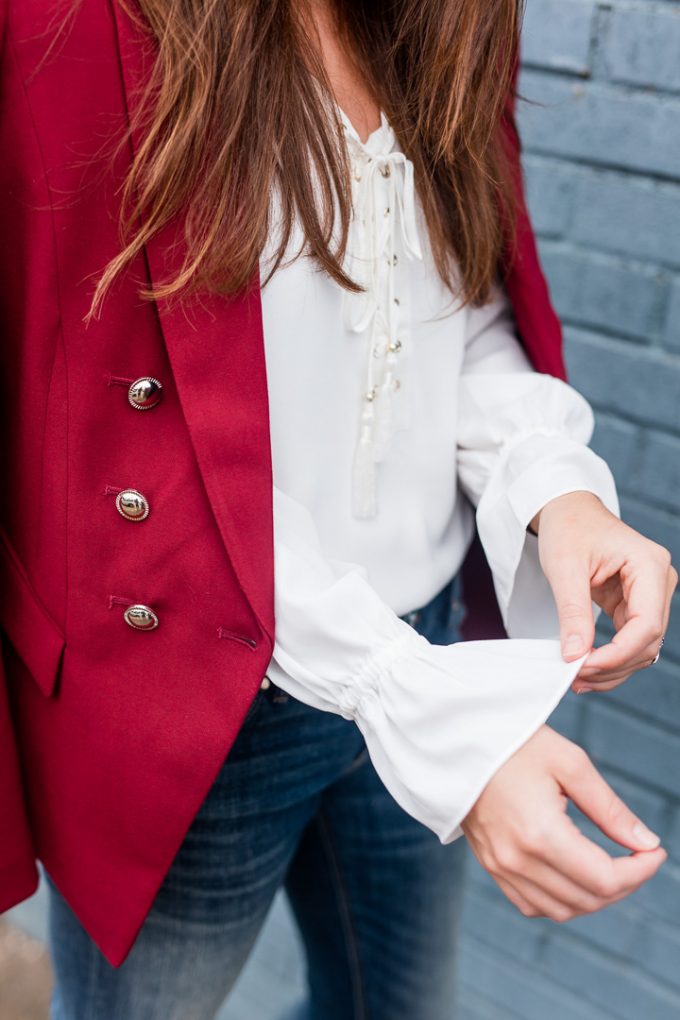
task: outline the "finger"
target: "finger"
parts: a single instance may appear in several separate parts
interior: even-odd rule
[[[594,622],[591,598],[589,573],[585,562],[567,555],[556,559],[546,567],[546,574],[552,590],[559,616],[561,648],[564,661],[572,661],[590,650],[594,640]]]
[[[594,649],[586,661],[586,667],[596,667],[602,670],[612,670],[626,668],[633,662],[652,657],[656,653],[650,649],[658,646],[664,632],[667,615],[668,589],[668,569],[653,561],[645,561],[643,566],[634,568],[633,576],[624,586],[628,618],[609,644]]]
[[[597,676],[577,677],[572,685],[572,689],[577,693],[581,693],[585,690],[604,691],[610,690],[624,682],[633,675],[633,673],[623,672],[614,674],[608,674],[606,679],[601,679]]]
[[[501,890],[509,901],[526,917],[534,917],[538,916],[538,911],[532,905],[516,888],[514,884],[506,879],[493,875],[494,879]]]
[[[642,851],[619,857],[612,857],[602,848],[589,839],[571,822],[572,833],[570,838],[554,845],[551,851],[547,852],[546,859],[556,870],[570,878],[588,892],[609,902],[614,902],[632,893],[655,874],[667,858],[666,851],[660,847],[654,850]]]
[[[632,670],[635,663],[649,661],[654,657],[660,645],[663,634],[663,624],[661,620],[656,623],[640,617],[634,617],[629,619],[619,632],[613,637],[610,643],[596,648],[585,661],[583,669],[587,672],[594,669],[600,672],[614,672],[618,670]]]
[[[558,922],[562,922],[577,916],[593,913],[627,897],[656,872],[666,858],[665,850],[657,850],[636,856],[645,859],[645,869],[639,869],[635,877],[628,876],[624,879],[615,875],[615,865],[617,860],[631,860],[627,858],[609,859],[611,867],[608,877],[601,878],[597,884],[598,892],[594,893],[578,885],[548,865],[544,865],[544,870],[539,870],[536,861],[532,865],[532,877],[512,878],[518,894],[522,896],[543,914]]]
[[[553,895],[542,884],[523,877],[513,877],[513,883],[518,893],[525,901],[529,903],[534,912],[533,916],[544,917],[559,923],[563,923],[573,918],[579,912],[571,904]]]
[[[575,882],[571,878],[542,860],[532,860],[526,874],[513,877],[517,890],[534,903],[535,899],[530,894],[530,889],[523,887],[519,879],[529,882],[537,889],[541,890],[555,901],[571,911],[573,915],[594,912],[611,902],[610,898],[597,895]]]
[[[625,673],[629,675],[638,670],[646,668],[650,665],[651,660],[654,656],[647,654],[637,660],[627,664],[623,667],[619,669],[609,670],[603,670],[592,667],[583,666],[579,672],[576,678],[591,683],[603,681],[608,681],[620,677]]]
[[[652,657],[636,663],[623,670],[615,671],[609,671],[602,673],[595,671],[591,672],[587,671],[579,673],[572,683],[571,688],[578,693],[586,689],[591,690],[608,691],[620,685],[636,673],[649,668],[653,661]]]
[[[635,853],[631,855],[613,858],[601,847],[585,836],[567,815],[562,814],[559,822],[552,818],[541,845],[534,840],[534,856],[575,884],[586,893],[596,897],[603,902],[613,902],[628,895],[653,876],[668,856],[662,848]]]
[[[660,842],[659,836],[651,831],[623,802],[600,774],[583,750],[575,745],[571,745],[558,764],[555,773],[564,791],[583,812],[607,836],[621,845],[635,851],[647,851],[657,848]]]
[[[574,689],[576,694],[583,694],[591,692],[600,693],[606,693],[621,686],[629,679],[632,674],[624,674],[619,678],[611,681],[595,684],[591,682],[587,684],[582,684],[578,687]]]

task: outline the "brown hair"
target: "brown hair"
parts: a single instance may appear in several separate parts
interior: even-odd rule
[[[301,15],[301,0],[136,0],[145,24],[156,40],[157,59],[138,115],[143,136],[123,189],[123,251],[106,267],[92,299],[95,312],[111,282],[167,222],[183,214],[187,256],[176,277],[161,282],[147,297],[167,298],[205,288],[224,294],[236,293],[251,281],[270,230],[270,190],[274,184],[280,189],[283,219],[274,270],[283,257],[297,215],[305,238],[305,250],[343,287],[357,289],[341,268],[351,213],[349,171],[328,80],[309,34],[311,22]],[[522,0],[397,0],[374,4],[360,0],[335,0],[338,33],[394,129],[405,154],[412,160],[438,272],[452,291],[458,286],[464,301],[479,302],[486,298],[512,227],[513,188],[500,123],[511,90]]]

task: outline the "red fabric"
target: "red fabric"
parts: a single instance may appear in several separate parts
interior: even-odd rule
[[[35,885],[34,856],[40,859],[111,963],[123,961],[187,829],[227,754],[271,657],[274,630],[271,478],[267,392],[258,288],[229,301],[206,299],[188,309],[155,306],[137,298],[138,284],[161,279],[181,253],[177,224],[157,238],[108,298],[100,320],[84,325],[95,277],[119,248],[116,202],[130,159],[130,147],[115,148],[153,54],[143,33],[113,0],[83,0],[65,33],[55,34],[52,5],[36,0],[0,0],[3,57],[0,73],[0,202],[1,412],[4,418],[0,608],[6,676],[0,699],[0,910],[27,896]],[[538,368],[561,373],[560,337],[535,252],[530,226],[523,213],[520,250],[507,279],[522,337]],[[141,413],[130,407],[122,380],[155,375],[164,386],[161,405]],[[143,523],[128,523],[114,509],[115,489],[138,488],[150,499],[151,513]],[[152,633],[134,632],[121,617],[125,601],[151,604],[161,623]]]

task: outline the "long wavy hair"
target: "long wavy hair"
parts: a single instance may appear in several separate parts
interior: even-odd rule
[[[157,59],[136,116],[143,140],[134,157],[122,194],[122,251],[108,264],[96,287],[91,311],[96,314],[111,283],[134,259],[148,240],[176,217],[182,217],[187,256],[177,273],[143,295],[163,299],[205,289],[229,296],[251,283],[272,226],[270,192],[275,185],[281,197],[278,249],[269,269],[272,273],[284,258],[296,217],[302,228],[305,253],[344,288],[358,289],[342,268],[351,211],[350,178],[342,131],[314,35],[313,19],[305,0],[116,0],[154,36]],[[436,268],[445,283],[463,302],[484,302],[513,229],[513,182],[501,123],[511,90],[523,0],[335,0],[334,9],[339,39],[390,122],[405,154],[414,163],[416,186],[426,219]]]

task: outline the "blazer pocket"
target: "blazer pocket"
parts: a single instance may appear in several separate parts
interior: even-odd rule
[[[60,629],[39,600],[24,569],[8,539],[4,530],[0,527],[0,627],[45,696],[51,696],[56,684],[65,643],[64,637]]]

